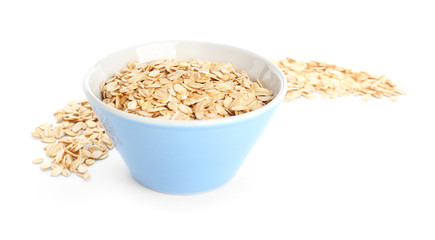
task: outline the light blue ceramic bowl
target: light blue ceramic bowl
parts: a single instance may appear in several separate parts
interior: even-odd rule
[[[150,43],[128,48],[112,54],[102,59],[89,71],[84,80],[84,91],[98,118],[111,138],[134,178],[143,185],[154,190],[167,193],[186,194],[204,192],[219,187],[232,179],[269,121],[277,107],[283,100],[286,91],[286,80],[279,68],[269,60],[254,53],[239,48],[213,43],[186,41],[167,41]],[[259,79],[266,88],[273,90],[275,98],[264,107],[248,113],[236,116],[213,120],[196,120],[188,121],[166,120],[142,117],[124,112],[108,106],[101,101],[100,84],[111,77],[114,73],[121,70],[130,61],[146,62],[163,58],[201,59],[220,62],[232,62],[236,69],[246,71],[252,80]]]

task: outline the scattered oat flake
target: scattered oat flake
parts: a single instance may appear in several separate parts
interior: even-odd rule
[[[86,165],[90,166],[91,165],[96,161],[92,159],[88,159],[85,161]]]
[[[66,177],[70,175],[70,171],[67,169],[63,169],[61,174]]]
[[[363,102],[364,101],[367,101],[373,98],[374,97],[370,94],[364,94],[362,97]]]
[[[79,165],[77,169],[79,173],[85,173],[86,172],[88,168],[86,164],[83,164]]]
[[[51,143],[56,142],[56,139],[54,138],[48,137],[44,137],[46,138],[42,138],[41,141],[45,143]]]
[[[41,163],[42,161],[43,163],[43,158],[37,158],[33,160],[32,163],[37,164]]]
[[[63,166],[56,166],[53,170],[52,168],[51,174],[50,172],[51,176],[57,176],[62,173],[63,168],[61,167]]]
[[[85,172],[87,173],[84,173],[83,178],[85,180],[89,180],[91,176],[89,172]]]
[[[50,168],[51,166],[51,162],[49,161],[43,161],[40,166],[41,170],[46,170]]]

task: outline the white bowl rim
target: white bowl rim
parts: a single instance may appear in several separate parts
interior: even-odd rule
[[[286,79],[282,71],[272,61],[253,52],[237,47],[224,44],[202,41],[180,40],[169,40],[165,41],[157,41],[145,43],[121,49],[105,56],[92,66],[85,75],[83,81],[83,88],[88,100],[92,99],[95,104],[99,107],[111,113],[120,117],[139,122],[156,125],[171,127],[179,126],[190,127],[211,126],[215,126],[223,124],[228,124],[236,122],[242,122],[245,120],[254,118],[269,110],[282,102],[286,93],[287,85]],[[179,42],[204,44],[220,46],[243,52],[254,56],[262,60],[273,69],[274,67],[277,71],[279,80],[280,80],[280,89],[271,102],[260,108],[244,114],[216,119],[200,120],[176,120],[160,119],[141,116],[125,112],[109,106],[101,100],[91,91],[89,81],[90,83],[90,77],[100,64],[109,57],[124,51],[132,49],[136,49],[142,46],[147,45],[170,43],[179,43]]]

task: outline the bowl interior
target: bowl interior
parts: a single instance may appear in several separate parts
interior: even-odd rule
[[[251,80],[254,81],[258,78],[261,83],[267,88],[273,91],[275,98],[279,95],[283,95],[285,80],[280,70],[270,61],[260,56],[245,50],[234,47],[224,45],[209,43],[186,41],[169,41],[167,42],[156,42],[128,48],[109,55],[96,64],[88,76],[87,82],[89,89],[98,99],[102,99],[100,88],[101,83],[109,79],[114,73],[118,72],[125,67],[127,63],[134,60],[141,63],[164,58],[198,59],[219,62],[229,62],[233,64],[236,70],[241,70],[247,72]]]

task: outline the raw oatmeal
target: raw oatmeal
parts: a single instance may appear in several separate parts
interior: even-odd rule
[[[262,107],[273,99],[273,93],[262,85],[259,80],[252,82],[244,71],[236,71],[230,63],[218,63],[198,60],[164,59],[141,64],[132,61],[123,69],[101,85],[103,102],[120,110],[146,117],[177,120],[200,120],[222,118],[246,113]],[[46,145],[44,149],[48,158],[36,158],[32,162],[39,165],[42,170],[50,169],[51,176],[76,174],[86,180],[90,179],[89,167],[97,160],[106,158],[113,147],[112,142],[99,122],[87,100],[72,101],[64,108],[57,111],[54,115],[57,119],[57,125],[46,123],[36,127],[32,135],[41,139]],[[388,78],[363,72],[359,72],[329,64],[314,61],[304,62],[288,58],[275,62],[287,78],[288,87],[285,102],[303,96],[311,100],[317,93],[326,98],[332,98],[349,95],[362,96],[362,100],[368,100],[374,97],[379,98],[385,96],[396,102],[398,94],[406,94]]]
[[[288,85],[287,93],[284,101],[290,101],[296,98],[303,96],[309,99],[315,98],[314,93],[318,93],[324,98],[335,98],[341,96],[346,96],[350,94],[357,96],[362,96],[362,100],[366,101],[374,97],[379,98],[384,97],[389,97],[392,101],[396,101],[399,94],[406,94],[402,90],[389,79],[383,75],[376,75],[361,71],[355,71],[351,69],[341,67],[331,64],[313,61],[306,62],[293,60],[290,57],[276,62],[279,68],[282,70],[286,77]]]
[[[247,73],[235,70],[231,63],[221,63],[199,60],[164,59],[140,64],[132,61],[120,72],[101,85],[101,90],[103,97],[103,102],[117,109],[130,113],[146,117],[175,120],[201,120],[222,118],[246,113],[264,106],[274,98],[273,92],[263,87],[259,80],[255,82],[250,81]]]
[[[87,171],[89,166],[93,165],[96,160],[104,159],[109,155],[109,150],[113,148],[112,142],[99,122],[91,108],[87,100],[72,101],[64,108],[57,111],[54,115],[57,119],[57,125],[54,126],[49,123],[45,123],[35,128],[32,135],[41,139],[42,142],[47,143],[44,149],[48,158],[35,158],[32,162],[36,164],[41,164],[40,167],[43,170],[51,169],[50,176],[59,176],[57,175],[69,176],[72,171],[87,181],[90,177],[90,173]]]

